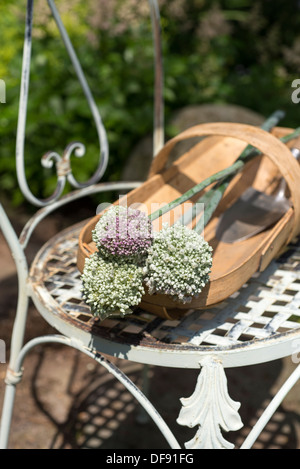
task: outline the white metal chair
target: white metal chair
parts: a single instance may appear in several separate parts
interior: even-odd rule
[[[101,149],[99,166],[94,176],[85,184],[78,183],[73,176],[70,165],[71,154],[83,155],[84,149],[80,142],[69,144],[62,156],[50,151],[42,158],[42,164],[48,166],[54,161],[57,169],[58,183],[54,195],[46,200],[37,199],[31,192],[25,179],[24,162],[25,127],[29,82],[33,1],[28,0],[19,117],[17,136],[17,173],[20,186],[25,197],[39,208],[18,237],[4,211],[0,205],[0,226],[13,254],[17,267],[19,290],[18,303],[11,344],[11,354],[6,379],[6,390],[2,414],[0,438],[1,448],[7,448],[10,430],[16,386],[22,379],[24,357],[37,344],[59,343],[76,349],[91,357],[113,374],[134,396],[154,421],[165,437],[170,447],[176,449],[181,447],[165,422],[147,398],[124,373],[109,361],[102,354],[123,358],[147,365],[195,369],[201,369],[195,391],[189,399],[182,399],[182,407],[177,422],[182,425],[199,427],[194,438],[186,444],[186,448],[233,448],[220,431],[239,430],[243,425],[238,412],[240,404],[232,400],[228,393],[225,369],[266,362],[290,355],[297,364],[300,345],[300,283],[298,245],[293,245],[288,255],[272,263],[264,273],[250,280],[248,284],[227,301],[207,311],[191,311],[180,320],[172,321],[162,319],[138,308],[133,314],[121,319],[115,318],[95,323],[88,307],[82,300],[80,274],[76,266],[78,238],[83,222],[64,230],[46,243],[38,253],[29,268],[24,252],[34,230],[40,221],[61,206],[85,196],[111,190],[126,190],[136,187],[141,183],[97,183],[105,171],[108,159],[108,146],[105,130],[88,85],[53,0],[48,1],[88,102],[96,124]],[[156,0],[149,0],[154,34],[156,82],[155,86],[154,155],[163,144],[162,70],[159,15]],[[287,393],[299,379],[300,369],[299,365],[274,398],[241,447],[250,448]],[[37,337],[23,344],[28,304],[30,297],[46,321],[57,330],[58,334]],[[60,197],[67,179],[76,190],[71,195]]]

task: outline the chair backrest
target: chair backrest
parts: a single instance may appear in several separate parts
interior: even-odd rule
[[[57,9],[54,0],[47,0],[51,11],[85,96],[95,123],[98,135],[100,150],[98,166],[92,177],[84,183],[78,182],[73,175],[70,160],[73,154],[78,157],[85,155],[85,147],[82,143],[75,141],[67,145],[62,155],[54,151],[48,151],[41,159],[42,167],[51,168],[55,162],[57,181],[57,185],[52,195],[44,199],[37,198],[31,191],[28,185],[25,172],[25,142],[28,96],[29,92],[33,21],[34,1],[28,0],[25,33],[23,56],[20,99],[18,121],[16,145],[16,166],[19,185],[23,194],[29,202],[38,207],[45,207],[55,203],[61,197],[67,180],[74,189],[84,189],[97,183],[102,177],[107,167],[109,155],[109,148],[106,131],[99,112],[77,56]],[[154,123],[153,146],[153,157],[160,150],[164,143],[163,76],[160,17],[157,0],[148,0],[152,22],[155,70],[154,97]]]

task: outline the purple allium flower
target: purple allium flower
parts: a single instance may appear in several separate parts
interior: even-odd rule
[[[112,256],[123,257],[136,262],[142,262],[152,244],[153,238],[152,224],[145,213],[135,209],[118,206],[113,206],[100,218],[92,234],[93,240],[96,244],[99,252],[103,257],[108,258]]]

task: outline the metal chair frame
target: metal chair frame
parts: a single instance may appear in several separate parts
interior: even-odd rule
[[[186,448],[233,448],[232,444],[226,441],[220,430],[237,430],[243,426],[238,412],[240,404],[232,400],[228,393],[224,368],[242,366],[265,362],[292,355],[296,364],[299,348],[300,328],[298,322],[291,319],[291,311],[298,316],[300,290],[298,273],[289,266],[293,263],[288,260],[286,269],[281,269],[282,264],[273,263],[262,276],[256,278],[234,298],[211,312],[212,318],[206,320],[196,311],[192,311],[180,321],[175,321],[171,326],[169,321],[158,320],[141,312],[139,317],[125,319],[93,332],[88,322],[82,325],[75,313],[68,318],[64,310],[64,301],[60,302],[58,295],[54,302],[51,292],[45,287],[46,277],[40,278],[42,263],[68,242],[73,256],[76,251],[76,241],[80,224],[61,233],[43,247],[30,267],[24,252],[37,225],[49,214],[70,202],[92,194],[114,190],[128,190],[140,186],[140,182],[97,183],[106,171],[109,155],[107,137],[103,123],[77,56],[53,0],[47,0],[90,108],[97,130],[100,147],[99,165],[95,173],[86,183],[79,183],[73,176],[70,161],[71,155],[83,156],[86,148],[79,142],[73,142],[67,146],[62,156],[53,151],[47,152],[40,161],[45,168],[56,165],[57,186],[53,194],[46,199],[39,199],[32,194],[26,181],[24,156],[32,38],[34,0],[28,0],[16,149],[17,175],[20,187],[26,199],[39,209],[24,227],[18,238],[2,206],[0,204],[0,225],[16,263],[18,278],[18,302],[11,343],[11,353],[5,381],[6,387],[0,430],[0,447],[7,449],[13,411],[16,386],[22,379],[24,358],[30,350],[38,344],[57,343],[72,347],[91,357],[116,377],[133,395],[157,425],[171,448],[177,449],[181,447],[165,422],[143,392],[119,369],[101,354],[124,358],[148,365],[201,369],[195,392],[189,399],[182,399],[182,407],[177,422],[182,425],[199,426],[195,438],[186,444]],[[163,75],[159,8],[156,0],[149,0],[153,31],[155,58],[155,82],[153,156],[157,153],[164,143],[163,100]],[[279,391],[247,437],[241,448],[250,448],[286,395],[299,379],[300,371],[299,365]],[[37,337],[24,344],[24,332],[27,319],[28,302],[31,297],[41,315],[61,333]],[[72,295],[80,298],[78,277],[73,266],[61,280],[54,270],[47,278],[59,283],[56,291],[63,291],[63,283],[67,281],[73,288]],[[122,340],[109,334],[109,327],[123,328],[128,324],[136,325],[139,320],[139,341]],[[274,308],[275,320],[267,322],[263,312],[269,307]],[[67,180],[76,190],[69,194],[61,197]],[[275,308],[277,299],[285,296],[286,306]],[[236,308],[238,304],[248,307],[247,314]],[[295,295],[289,296],[283,292],[289,288],[294,289]],[[217,330],[227,330],[223,337],[213,332]],[[241,338],[243,333],[252,335],[252,339],[246,340]],[[254,323],[260,321],[263,326],[255,330]],[[234,318],[234,324],[228,325],[228,317]],[[183,343],[179,338],[185,334],[187,338]],[[198,408],[197,418],[191,417]],[[88,306],[83,314],[88,315]],[[268,295],[261,293],[267,289]],[[283,333],[279,328],[284,327]]]

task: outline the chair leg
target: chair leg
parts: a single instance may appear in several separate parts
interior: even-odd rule
[[[165,422],[157,411],[147,398],[137,386],[119,369],[106,358],[97,352],[93,351],[82,345],[80,341],[60,335],[48,335],[34,338],[27,342],[21,350],[16,363],[16,369],[20,370],[19,373],[11,373],[9,385],[7,389],[6,399],[5,420],[2,426],[6,425],[2,436],[1,437],[3,445],[7,444],[8,432],[8,428],[12,412],[14,392],[15,385],[19,382],[22,376],[22,365],[26,355],[34,346],[49,343],[59,343],[77,349],[93,359],[102,366],[110,373],[118,379],[132,395],[143,407],[152,419],[167,441],[172,449],[180,449],[180,446],[175,437]]]
[[[0,432],[0,449],[7,449],[10,431],[12,419],[15,398],[16,388],[16,384],[21,381],[22,376],[22,372],[15,373],[8,369],[7,373],[6,382],[6,386],[2,412]]]
[[[18,301],[16,315],[13,328],[10,351],[10,359],[6,379],[6,389],[1,420],[0,438],[1,446],[6,447],[8,442],[8,438],[10,429],[14,402],[16,384],[22,379],[22,373],[17,364],[20,352],[23,346],[24,336],[26,324],[29,299],[27,287],[28,268],[26,258],[17,236],[1,204],[0,205],[0,226],[8,244],[16,264],[18,279]]]
[[[22,368],[19,368],[18,364],[18,358],[22,347],[28,307],[28,297],[19,292],[18,306],[15,323],[14,324],[11,344],[10,359],[5,380],[6,386],[1,419],[0,434],[0,449],[4,449],[7,447],[11,424],[16,389],[16,385],[21,381],[23,372]]]
[[[6,385],[5,394],[1,419],[0,436],[0,449],[7,448],[8,440],[11,424],[14,402],[16,389],[16,385],[21,381],[23,372],[21,367],[19,370],[18,361],[19,354],[22,348],[28,308],[28,297],[21,289],[19,292],[18,304],[16,318],[13,329],[10,354],[10,359],[5,381]]]
[[[148,398],[149,396],[149,388],[150,384],[149,373],[149,364],[148,366],[147,364],[143,366],[142,375],[142,391],[144,395]],[[137,422],[140,424],[145,424],[149,422],[150,418],[148,414],[143,407],[140,407],[139,411],[136,417]]]
[[[284,399],[287,394],[297,382],[300,378],[300,364],[289,377],[282,386],[258,420],[245,440],[240,449],[250,449],[253,445],[267,424],[278,408],[281,403]]]

